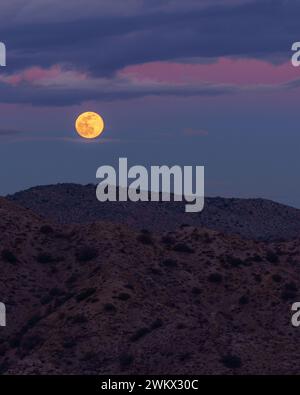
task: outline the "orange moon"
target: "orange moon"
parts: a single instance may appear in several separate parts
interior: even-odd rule
[[[88,139],[92,139],[96,138],[103,132],[104,128],[104,121],[102,117],[98,114],[94,112],[85,112],[81,114],[80,114],[76,120],[75,126],[76,128],[77,133],[82,137]]]

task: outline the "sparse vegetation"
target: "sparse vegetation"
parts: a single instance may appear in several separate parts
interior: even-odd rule
[[[285,284],[281,294],[281,298],[283,301],[294,300],[297,298],[298,293],[298,289],[295,283],[294,282],[290,282],[290,283]]]
[[[83,314],[77,314],[77,315],[71,318],[72,323],[75,324],[80,324],[87,323],[88,321],[87,317]]]
[[[200,295],[202,292],[200,288],[198,287],[193,287],[192,290],[191,289],[193,295]]]
[[[177,252],[188,253],[194,253],[194,249],[191,248],[188,244],[184,243],[179,243],[174,246],[173,250]]]
[[[104,311],[109,312],[116,312],[117,309],[116,308],[112,303],[108,303],[104,304]]]
[[[266,257],[267,261],[274,264],[279,262],[279,258],[277,253],[274,252],[269,250],[266,255]]]
[[[45,234],[43,235],[48,235],[53,233],[54,232],[53,228],[49,225],[44,225],[40,227],[40,233]]]
[[[159,318],[155,320],[151,325],[151,330],[154,330],[162,327],[163,325],[163,321]]]
[[[263,260],[263,259],[260,255],[256,254],[251,258],[253,262],[262,262]]]
[[[91,296],[96,292],[96,288],[89,288],[87,289],[86,289],[80,292],[76,297],[76,301],[79,302],[80,302],[86,299]]]
[[[174,259],[169,258],[167,259],[166,259],[162,261],[162,265],[169,268],[173,268],[177,267],[177,261]]]
[[[76,346],[76,341],[74,339],[70,338],[71,339],[66,339],[63,344],[63,347],[66,349],[72,348]]]
[[[133,363],[134,359],[133,355],[132,354],[124,353],[120,355],[119,360],[120,365],[122,369],[126,369],[127,368]]]
[[[152,236],[150,233],[141,233],[141,234],[137,236],[137,241],[145,245],[153,245],[154,243]]]
[[[175,241],[174,237],[173,237],[169,235],[165,235],[167,236],[163,236],[161,239],[161,242],[166,245],[169,246],[173,245],[175,242]]]
[[[245,305],[249,303],[249,298],[246,296],[244,295],[240,297],[239,302],[240,305]]]
[[[39,253],[37,257],[36,256],[37,262],[44,264],[51,263],[55,262],[55,258],[53,257],[51,253],[46,252],[43,252]]]
[[[122,292],[122,293],[119,294],[118,297],[119,300],[126,301],[131,298],[130,294]]]
[[[11,251],[7,249],[3,249],[1,255],[3,260],[7,262],[12,264],[16,264],[18,261],[18,260],[14,253]]]
[[[35,336],[30,336],[24,339],[21,344],[22,351],[25,351],[26,353],[41,345],[43,341],[42,337],[38,335],[33,335]]]
[[[88,262],[98,257],[98,252],[96,248],[88,246],[84,246],[77,251],[76,256],[77,260],[80,262]]]
[[[282,277],[278,274],[274,274],[272,277],[273,281],[277,283],[281,282],[282,281]]]
[[[241,367],[242,366],[242,362],[240,357],[233,355],[229,354],[222,357],[221,362],[224,366],[230,369],[237,369]]]
[[[130,340],[133,342],[135,342],[139,340],[151,332],[149,328],[145,327],[139,329],[131,336]]]
[[[232,256],[227,255],[226,260],[227,263],[233,267],[237,267],[242,266],[244,262],[239,258]]]
[[[221,274],[217,273],[213,273],[208,276],[208,281],[214,283],[221,283],[223,278]]]

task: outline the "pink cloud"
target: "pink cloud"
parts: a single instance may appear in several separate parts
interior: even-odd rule
[[[55,65],[47,69],[35,66],[24,70],[18,73],[7,75],[2,76],[0,79],[12,85],[18,85],[23,82],[34,84],[52,83],[59,82],[63,82],[68,79],[73,78],[77,80],[81,80],[86,78],[85,74],[74,71],[67,71],[63,70],[59,65]]]
[[[26,82],[33,83],[41,80],[54,78],[56,77],[61,73],[61,69],[57,66],[54,66],[48,69],[43,69],[39,67],[33,67],[20,72],[21,73],[14,74],[7,77],[6,80],[9,83],[13,85],[17,85],[21,83],[22,82]]]
[[[241,85],[250,84],[278,84],[300,78],[300,72],[298,68],[293,67],[289,61],[280,65],[274,65],[267,62],[253,59],[238,59],[220,58],[217,62],[209,64],[187,64],[172,62],[158,62],[146,63],[141,65],[129,66],[123,69],[120,74],[134,79],[138,82],[150,80],[151,81],[171,83],[211,82],[218,83],[225,83]]]

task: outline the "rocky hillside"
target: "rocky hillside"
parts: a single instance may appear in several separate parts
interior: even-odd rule
[[[62,224],[71,223],[91,223],[99,220],[125,224],[136,229],[147,229],[152,231],[173,230],[184,223],[194,226],[201,226],[229,234],[236,234],[248,239],[263,240],[290,240],[300,236],[300,210],[282,205],[268,200],[260,199],[240,199],[206,198],[204,211],[200,213],[185,213],[183,202],[110,202],[101,203],[96,200],[95,185],[59,184],[55,185],[35,187],[6,197],[10,200],[30,209],[40,215]]]
[[[299,330],[291,326],[291,303],[299,299],[300,280],[299,269],[300,246],[298,240],[282,243],[267,243],[247,240],[194,226],[184,227],[168,232],[146,232],[113,223],[70,224],[54,224],[11,202],[0,199],[0,226],[1,236],[0,253],[1,275],[0,301],[7,304],[7,328],[0,328],[0,367],[2,373],[65,374],[144,373],[254,374],[258,373],[287,374],[300,373],[298,363],[299,353],[297,346]]]

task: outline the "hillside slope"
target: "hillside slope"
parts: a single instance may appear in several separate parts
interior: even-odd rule
[[[1,249],[0,253],[1,275],[0,301],[7,303],[7,328],[0,328],[0,367],[2,373],[50,374],[159,373],[239,374],[246,373],[299,374],[297,342],[299,332],[290,325],[290,304],[299,298],[299,241],[270,244],[242,239],[199,228],[189,227],[161,234],[135,231],[125,226],[107,223],[64,225],[47,223],[29,211],[1,199],[0,208]]]
[[[201,226],[229,234],[236,234],[246,238],[258,240],[289,240],[300,236],[300,210],[267,200],[261,199],[250,199],[206,198],[204,210],[200,213],[185,213],[183,202],[110,202],[100,203],[96,198],[94,185],[59,184],[53,185],[36,187],[6,197],[10,200],[54,221],[61,223],[89,223],[99,220],[125,224],[137,229],[147,229],[152,231],[173,230],[183,224],[187,224],[195,226]]]

